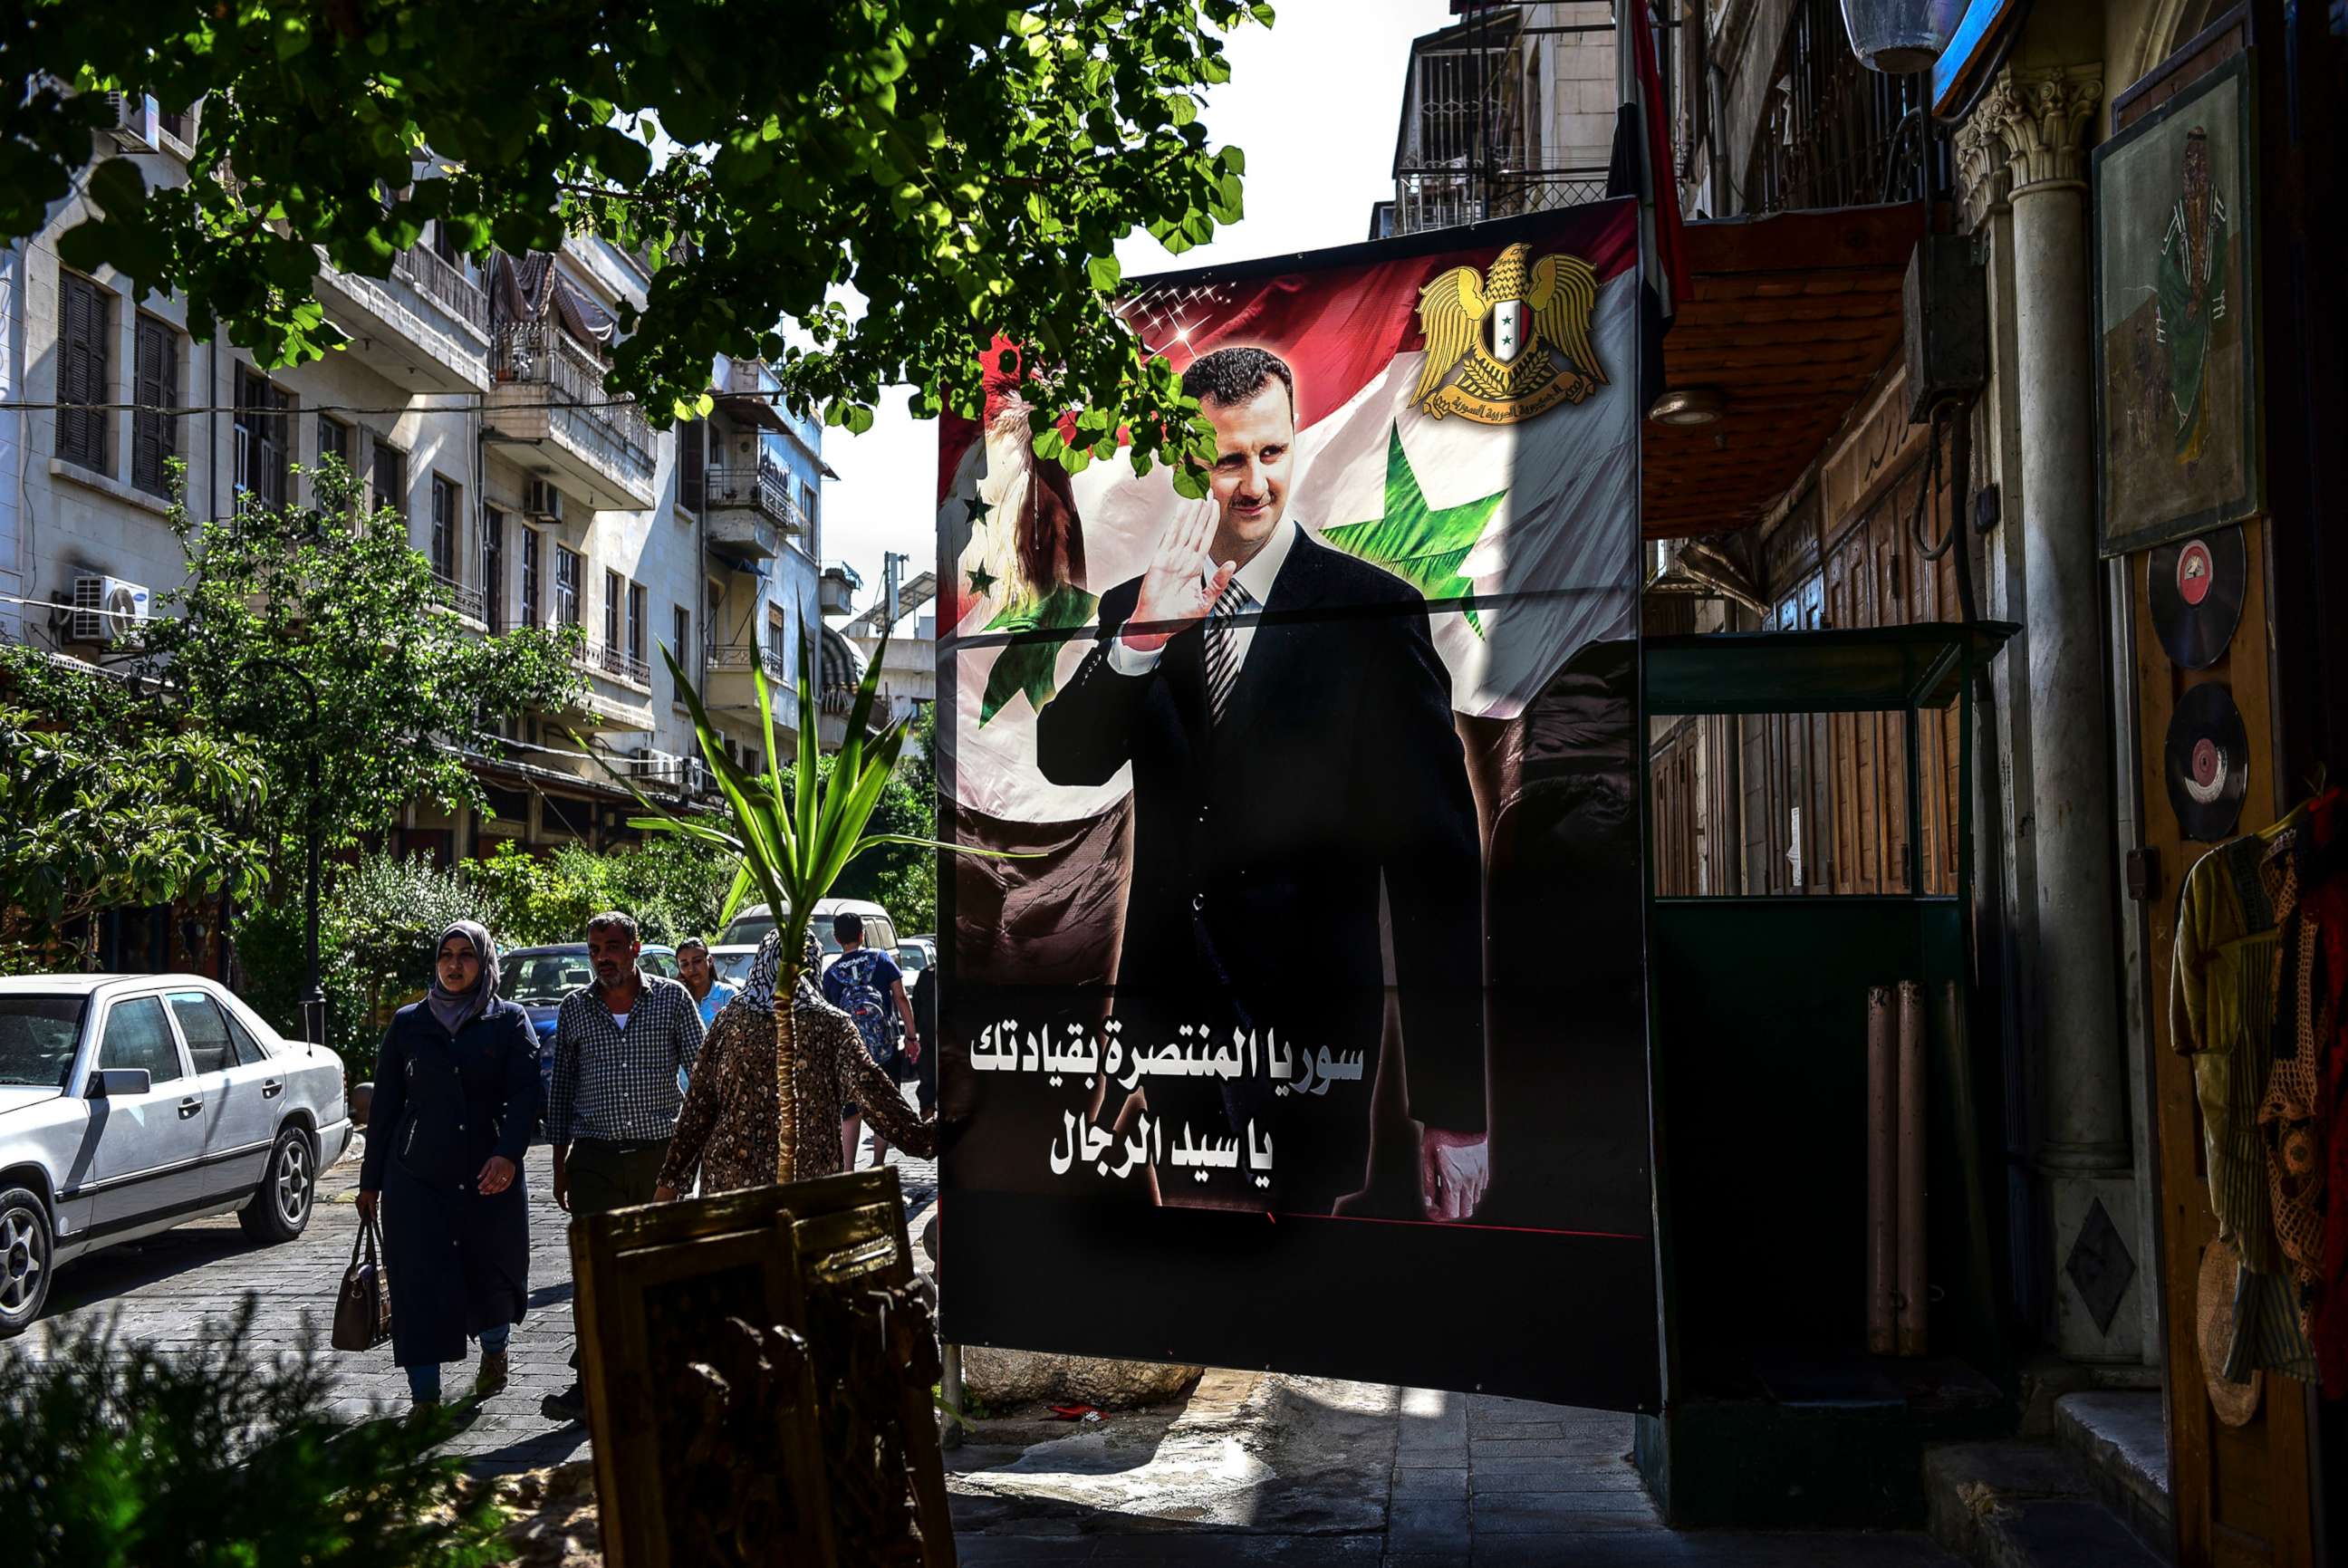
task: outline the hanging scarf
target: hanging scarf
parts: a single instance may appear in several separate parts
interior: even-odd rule
[[[435,1017],[452,1037],[474,1017],[486,1011],[498,995],[498,954],[487,929],[476,921],[455,921],[443,932],[435,947],[434,979],[427,994],[427,1004]],[[480,964],[475,985],[464,993],[452,993],[442,987],[438,975],[438,954],[451,936],[462,936],[470,944]]]
[[[736,1001],[757,1012],[772,1013],[779,977],[780,928],[764,937],[748,976]],[[802,963],[801,985],[808,984],[810,976],[820,974],[821,947],[811,927],[806,936]]]

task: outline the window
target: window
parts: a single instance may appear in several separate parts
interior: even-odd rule
[[[194,1071],[199,1075],[224,1070],[234,1063],[234,1047],[219,1007],[210,996],[201,993],[179,992],[169,995],[170,1005],[186,1045]]]
[[[169,495],[168,461],[177,455],[178,417],[161,410],[178,407],[180,397],[180,343],[178,331],[164,321],[141,314],[136,321],[134,402],[140,406],[133,414],[132,482],[137,488],[160,496]]]
[[[291,457],[288,412],[293,397],[248,367],[239,367],[235,417],[235,483],[239,498],[269,507],[283,506],[288,497],[288,478]]]
[[[389,509],[404,521],[407,515],[407,454],[378,438],[372,448],[370,510]]]
[[[563,626],[578,628],[582,624],[582,562],[580,554],[558,543],[555,547],[556,579],[554,602],[558,623]]]
[[[607,570],[605,576],[605,590],[603,606],[603,643],[606,653],[620,647],[623,588],[622,580],[618,573]]]
[[[671,649],[681,668],[692,668],[694,656],[690,634],[690,612],[684,606],[673,605]],[[677,694],[677,700],[682,700],[682,692]]]
[[[164,1016],[162,1001],[156,996],[141,996],[117,1003],[108,1013],[98,1064],[101,1068],[143,1069],[149,1073],[153,1084],[160,1085],[183,1077],[178,1048]]]
[[[434,254],[461,270],[458,253],[452,232],[446,221],[435,220],[431,224],[430,248]]]
[[[445,583],[455,585],[458,581],[458,534],[460,526],[459,494],[455,484],[437,473],[431,479],[430,557],[434,575]]]
[[[484,514],[482,542],[482,573],[487,623],[493,633],[504,631],[504,593],[503,589],[505,528],[505,514],[496,508],[486,508]]]
[[[677,503],[689,510],[699,511],[704,507],[705,484],[706,423],[696,420],[680,424],[677,428],[679,449]]]
[[[58,458],[100,472],[108,471],[108,413],[98,406],[109,400],[112,294],[94,283],[71,273],[61,273],[62,312],[58,342],[57,449]]]
[[[645,660],[646,618],[646,589],[641,584],[631,583],[627,589],[627,613],[626,621],[627,650],[631,658],[640,662]]]
[[[235,1060],[237,1065],[249,1066],[261,1064],[270,1059],[268,1051],[240,1020],[232,1010],[222,1008],[228,1028],[235,1046]]]
[[[520,531],[520,576],[519,600],[520,625],[535,629],[541,625],[541,535],[536,529],[525,526]]]
[[[162,131],[183,144],[191,145],[196,120],[195,107],[191,105],[178,111],[165,110],[159,113],[160,125]]]
[[[316,461],[322,468],[329,458],[337,460],[356,478],[355,469],[352,469],[353,459],[352,428],[349,425],[330,416],[321,414],[318,420]]]
[[[770,603],[767,606],[767,652],[780,660],[788,660],[786,616],[782,607]]]

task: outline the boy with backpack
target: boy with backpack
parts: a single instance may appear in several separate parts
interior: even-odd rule
[[[862,918],[851,912],[835,916],[834,932],[842,952],[822,975],[825,998],[852,1018],[874,1063],[893,1075],[899,1047],[897,1030],[901,1021],[904,1060],[918,1064],[922,1047],[901,972],[892,955],[865,946]],[[844,1108],[842,1170],[853,1171],[861,1126],[860,1109],[852,1104]],[[887,1143],[875,1132],[875,1168],[885,1161]]]

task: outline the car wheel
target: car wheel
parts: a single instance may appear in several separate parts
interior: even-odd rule
[[[52,1270],[52,1234],[47,1210],[36,1192],[17,1186],[0,1191],[0,1340],[21,1334],[36,1319],[46,1301]]]
[[[261,1181],[252,1199],[238,1214],[245,1233],[264,1243],[277,1243],[294,1240],[304,1232],[314,1208],[317,1173],[315,1150],[305,1130],[292,1125],[282,1130],[272,1150]]]

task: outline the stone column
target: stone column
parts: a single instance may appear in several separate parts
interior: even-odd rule
[[[2010,192],[2022,534],[2037,954],[2032,1023],[2043,1069],[2038,1167],[2052,1212],[2057,1348],[2077,1360],[2137,1361],[2141,1352],[2136,1194],[2128,1134],[2115,912],[2115,846],[2093,458],[2092,315],[2084,136],[2103,95],[2100,65],[2003,71],[1976,110],[1977,139],[1993,136],[2004,150]]]

